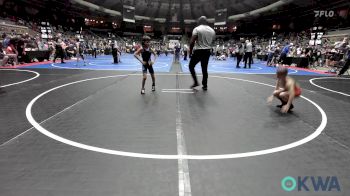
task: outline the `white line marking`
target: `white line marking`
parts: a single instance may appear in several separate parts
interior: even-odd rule
[[[228,67],[227,68],[227,64],[222,64],[225,65],[226,65],[226,67],[224,66],[220,66],[215,64],[213,65],[212,66],[212,67],[219,68],[219,69],[223,69],[232,70],[233,66],[235,65],[232,65],[232,67]],[[254,71],[258,70],[262,70],[263,68],[256,66],[251,66],[253,67],[249,69],[248,67],[246,70]],[[245,69],[243,68],[239,68],[243,70]]]
[[[99,71],[134,71],[130,69],[101,69],[85,68],[81,68],[75,67],[77,68],[71,67],[64,67],[53,64],[50,65],[53,67],[63,69],[78,70],[84,70]],[[141,68],[138,68],[138,70],[141,70]]]
[[[135,60],[136,61],[131,63],[133,64],[112,64],[114,63],[109,64],[101,62],[89,63],[88,64],[99,67],[135,67],[135,64],[138,68],[140,64],[141,63]],[[158,60],[154,66],[154,68],[162,68],[169,67],[169,64],[165,62],[158,62]],[[61,68],[65,68],[67,67],[63,67]],[[95,70],[99,70],[101,69],[97,69]],[[85,68],[80,68],[83,69]],[[97,63],[99,64],[96,64]]]
[[[102,71],[131,71],[135,70],[131,68],[131,69],[120,68],[110,69],[107,68],[107,69],[104,68],[100,69],[85,67],[87,66],[81,67],[67,67],[56,65],[53,63],[52,62],[51,66],[57,68],[64,69],[81,70],[85,70]],[[169,64],[165,63],[161,63],[165,65],[161,66],[154,66],[155,69],[157,69],[169,67]],[[110,67],[114,66],[118,66],[118,65],[119,64],[113,64],[109,65],[105,65],[105,66]],[[94,66],[98,66],[102,67],[101,65],[93,64]],[[137,68],[137,70],[142,70],[142,68]],[[128,66],[123,65],[122,66],[127,67]],[[89,64],[93,65],[90,63],[89,63]],[[121,65],[119,65],[120,67]]]
[[[30,128],[18,135],[7,141],[0,145],[0,147],[4,146],[10,143],[14,140],[18,138],[31,130],[33,130],[34,127],[32,127]]]
[[[224,73],[235,74],[239,74],[256,75],[273,75],[277,73],[271,72],[272,73],[268,72],[263,72],[259,73],[259,72],[254,73],[246,72],[228,71],[219,71],[208,69],[209,73],[211,72],[218,73]],[[294,74],[298,73],[298,70],[288,69],[293,71],[295,72],[290,72],[287,74]],[[242,68],[239,70],[245,71],[249,71],[249,69],[246,69]],[[183,66],[188,69],[189,69],[188,65],[186,64]],[[179,72],[182,73],[186,73],[184,72]]]
[[[41,75],[37,72],[29,70],[11,69],[0,69],[0,71],[6,70],[9,71],[14,71],[23,72],[34,73],[35,75],[35,76],[29,79],[22,81],[18,82],[5,85],[1,86],[0,87],[1,88],[3,88],[19,84],[28,82],[37,78]]]
[[[350,147],[342,143],[334,138],[330,136],[325,133],[321,134],[329,138],[329,140],[330,140],[335,143],[342,147],[343,148],[348,149],[346,150],[350,150]]]
[[[189,171],[188,160],[184,159],[178,159],[178,168],[179,188],[179,196],[191,196],[191,189]],[[176,119],[176,125],[177,145],[177,152],[179,156],[187,155],[186,145],[185,140],[184,134],[182,126],[182,117],[181,113],[180,96],[179,92],[178,91],[176,98],[176,108],[177,112]],[[179,83],[178,74],[176,84],[178,88],[179,84]]]
[[[50,117],[46,119],[39,123],[40,125],[48,121],[49,120],[50,120],[62,113],[66,111],[83,102],[89,98],[91,97],[91,95],[83,99],[64,109]],[[10,143],[21,136],[34,129],[36,127],[32,127],[30,128],[16,136],[0,145],[0,147],[4,146]],[[128,75],[119,75],[119,77],[123,77]]]
[[[181,91],[166,91],[162,90],[163,93],[175,93],[188,94],[192,94],[195,92]]]
[[[317,87],[325,90],[328,91],[339,94],[350,97],[350,94],[344,93],[343,92],[337,91],[323,87],[314,83],[314,80],[330,79],[334,79],[338,80],[339,79],[350,80],[350,78],[345,78],[329,77],[322,77],[318,78],[313,78],[308,81],[313,85]]]
[[[90,97],[87,97],[83,99],[64,109],[50,117],[46,119],[39,123],[40,125],[48,121],[49,120],[50,120],[62,113],[83,102],[84,101]],[[0,145],[0,147],[4,146],[10,143],[15,140],[21,136],[34,129],[36,127],[32,127],[30,128],[18,135],[7,141]]]
[[[161,90],[168,91],[193,91],[193,89],[163,89]]]
[[[80,143],[64,138],[53,133],[47,130],[38,123],[34,118],[32,114],[32,108],[36,101],[45,95],[55,90],[71,85],[94,80],[116,77],[118,77],[121,75],[113,75],[115,76],[110,76],[94,78],[87,79],[69,83],[50,89],[40,94],[32,100],[30,102],[27,106],[26,111],[26,116],[28,120],[38,131],[47,136],[57,141],[79,148],[91,151],[114,155],[124,156],[131,157],[139,158],[158,159],[182,159],[205,160],[230,159],[238,158],[251,157],[265,155],[280,152],[294,148],[300,146],[309,142],[318,137],[322,133],[325,128],[327,124],[327,116],[323,109],[317,104],[311,100],[301,95],[301,97],[316,107],[319,111],[321,115],[321,122],[317,129],[313,133],[302,139],[285,145],[268,149],[261,150],[249,152],[229,154],[209,155],[172,155],[150,154],[138,153],[122,151],[107,149],[88,145]],[[236,78],[216,76],[211,76],[209,77],[241,81],[251,83],[258,84],[271,87],[274,87],[274,85],[267,84],[259,82],[247,80]],[[178,75],[176,74],[163,74],[166,75]],[[131,76],[136,74],[128,74]]]

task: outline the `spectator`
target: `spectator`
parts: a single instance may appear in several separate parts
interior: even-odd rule
[[[179,63],[180,58],[180,54],[181,48],[179,45],[180,44],[176,44],[174,50],[174,55],[175,53],[174,59],[175,57],[175,63]]]
[[[343,41],[339,46],[339,47],[345,55],[345,63],[344,65],[338,74],[338,76],[341,76],[342,75],[349,69],[350,65],[350,47],[348,37],[346,37],[346,39],[345,37]]]
[[[250,40],[246,40],[245,45],[245,51],[244,60],[245,64],[244,68],[247,68],[247,64],[248,62],[248,66],[250,70],[253,59],[253,45],[251,41]]]
[[[188,46],[185,44],[183,48],[184,61],[187,61],[188,51]]]
[[[236,49],[236,53],[237,61],[236,68],[240,68],[240,66],[239,66],[241,61],[243,57],[245,48],[244,41],[243,39],[239,40],[242,42],[238,44]]]
[[[55,44],[55,55],[53,60],[54,64],[58,56],[59,57],[60,57],[62,65],[64,62],[65,64],[64,59],[64,50],[62,46],[63,44],[61,43],[65,43],[60,39],[59,38]]]
[[[40,51],[42,51],[46,49],[47,50],[46,46],[45,48],[45,44],[40,37],[39,39],[38,37],[37,42],[39,52]]]
[[[6,66],[7,62],[8,62],[9,58],[6,54],[5,56],[5,53],[2,48],[3,48],[3,46],[1,42],[0,44],[0,65],[2,66]]]
[[[286,63],[287,55],[289,53],[290,49],[290,47],[294,44],[290,43],[292,44],[287,43],[284,47],[281,52],[280,59],[280,61],[279,61],[282,65]]]
[[[18,64],[18,52],[15,47],[14,44],[14,40],[10,40],[8,47],[6,49],[6,55],[10,58],[8,59],[12,59],[15,66],[16,65]]]
[[[10,38],[7,34],[3,33],[2,36],[3,41],[2,44],[3,47],[6,48],[8,47],[10,40]]]
[[[95,40],[94,39],[92,46],[92,56],[94,56],[94,58],[97,58],[97,44]]]

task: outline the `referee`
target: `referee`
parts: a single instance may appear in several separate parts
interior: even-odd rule
[[[207,90],[208,70],[208,64],[211,53],[212,43],[214,40],[215,36],[215,32],[208,24],[207,18],[205,16],[201,16],[198,20],[198,26],[193,31],[191,40],[190,45],[190,49],[189,54],[191,55],[191,59],[189,65],[189,67],[194,83],[191,87],[192,88],[199,86],[195,70],[195,67],[200,61],[201,63],[203,78],[202,83],[203,87],[202,87],[205,91]]]

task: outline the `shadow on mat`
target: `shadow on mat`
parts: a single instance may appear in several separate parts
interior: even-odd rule
[[[0,95],[1,95],[6,93],[6,91],[0,88]]]

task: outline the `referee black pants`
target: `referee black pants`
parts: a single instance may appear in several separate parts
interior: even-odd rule
[[[200,62],[201,62],[202,72],[203,75],[202,84],[205,87],[207,87],[208,77],[208,64],[211,52],[210,53],[210,49],[202,49],[200,50],[196,50],[194,51],[189,64],[189,69],[190,71],[195,84],[198,84],[198,82],[195,70],[195,66]]]
[[[350,65],[350,59],[347,59],[346,63],[345,64],[340,71],[338,75],[342,75],[349,69]]]
[[[95,47],[92,51],[92,56],[95,58],[97,58],[97,49]]]
[[[241,66],[239,66],[241,61],[242,61],[243,55],[242,55],[238,53],[236,53],[237,60],[236,67],[237,68]]]
[[[248,67],[247,66],[247,62],[250,69],[251,68],[252,60],[252,52],[246,52],[244,56],[244,60],[245,64],[244,68]]]
[[[56,61],[57,57],[60,57],[61,61],[62,64],[64,61],[64,52],[62,48],[63,47],[56,47],[56,49],[53,61],[54,63]]]

